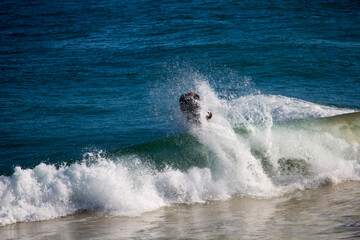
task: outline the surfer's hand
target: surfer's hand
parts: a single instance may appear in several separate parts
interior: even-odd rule
[[[207,112],[207,114],[206,119],[209,120],[212,118],[212,113],[211,112]]]

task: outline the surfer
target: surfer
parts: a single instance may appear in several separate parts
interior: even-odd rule
[[[184,94],[181,95],[179,100],[180,106],[181,111],[185,113],[187,118],[189,121],[193,121],[199,123],[200,115],[200,96],[194,92],[192,90],[190,93]],[[212,112],[207,112],[206,119],[210,120],[212,116]]]

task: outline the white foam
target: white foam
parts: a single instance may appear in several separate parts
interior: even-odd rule
[[[89,165],[85,162],[77,163],[57,169],[52,165],[41,164],[33,169],[22,169],[18,166],[11,177],[0,177],[0,190],[1,194],[0,203],[0,225],[23,221],[33,221],[49,219],[70,214],[83,209],[100,211],[123,216],[135,216],[174,203],[187,203],[202,202],[212,199],[226,199],[230,196],[222,179],[215,182],[209,169],[192,168],[185,172],[169,168],[161,172],[155,170],[148,166],[142,164],[135,157],[127,157],[116,163],[103,158],[99,157],[96,163]]]
[[[244,124],[244,117],[247,117],[245,122],[255,124],[263,121],[265,116],[268,115],[275,121],[280,122],[291,119],[303,119],[325,117],[348,113],[354,111],[351,109],[344,109],[323,105],[321,105],[305,101],[299,99],[276,95],[254,95],[244,96],[236,99],[232,99],[227,102],[227,107],[223,109],[222,113],[230,121],[232,125],[240,125]]]

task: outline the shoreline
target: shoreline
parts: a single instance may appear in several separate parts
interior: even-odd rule
[[[167,239],[176,238],[213,239],[218,238],[231,239],[238,236],[244,239],[262,239],[266,238],[279,239],[299,239],[316,237],[341,238],[353,237],[357,235],[360,224],[360,182],[346,182],[336,185],[326,185],[318,188],[295,192],[282,197],[264,200],[247,198],[235,198],[228,200],[189,205],[181,204],[166,207],[134,217],[123,217],[87,211],[80,211],[72,215],[50,220],[34,222],[24,222],[7,225],[0,228],[3,239],[97,239],[160,238]]]

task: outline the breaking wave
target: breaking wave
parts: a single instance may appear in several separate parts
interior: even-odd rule
[[[123,149],[112,153],[98,152],[85,154],[82,160],[74,164],[59,166],[40,164],[32,169],[23,169],[17,166],[12,176],[0,176],[0,226],[17,222],[43,220],[68,215],[80,210],[98,211],[120,216],[134,216],[166,206],[179,203],[195,203],[241,197],[271,198],[287,193],[308,188],[313,188],[329,182],[335,184],[344,181],[360,181],[360,146],[359,141],[360,115],[349,109],[321,105],[283,96],[265,95],[250,95],[228,100],[219,98],[206,81],[197,81],[196,90],[202,97],[202,114],[209,110],[213,112],[213,118],[209,121],[203,120],[200,125],[188,126],[188,133],[174,136]]]

